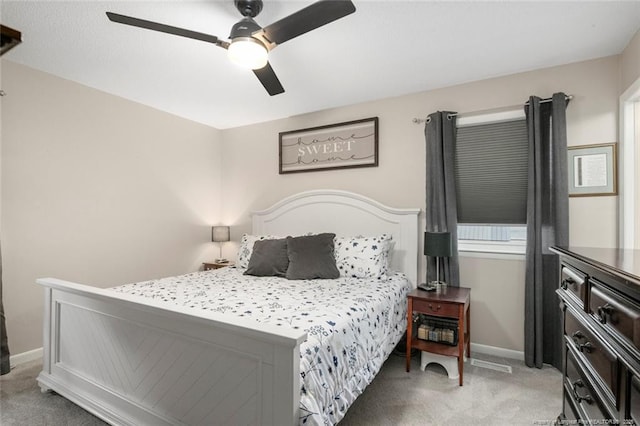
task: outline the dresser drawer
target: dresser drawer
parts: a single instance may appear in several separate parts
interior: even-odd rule
[[[585,360],[593,369],[602,380],[611,392],[610,401],[613,405],[618,406],[619,398],[619,366],[618,359],[598,337],[589,330],[587,326],[580,321],[570,309],[565,310],[565,333],[568,338],[568,344],[583,356]]]
[[[569,385],[565,383],[565,389],[563,401],[563,409],[561,419],[567,422],[564,424],[578,424],[579,415],[578,415],[572,395],[572,389],[570,389]]]
[[[441,302],[437,302],[414,299],[413,302],[413,310],[429,315],[436,316],[454,318],[459,318],[459,305],[454,303]]]
[[[586,275],[579,271],[567,265],[561,265],[561,279],[560,288],[568,293],[580,307],[584,307],[586,300]]]
[[[629,392],[626,417],[633,420],[636,424],[640,424],[640,378],[634,375],[630,375],[629,379],[630,381],[629,388]]]
[[[586,374],[579,365],[571,350],[567,349],[565,384],[565,391],[574,404],[578,409],[580,416],[585,424],[593,424],[589,422],[595,421],[602,422],[606,419],[612,419],[602,401],[598,397],[596,392]]]
[[[589,307],[590,311],[599,322],[607,326],[608,329],[617,334],[627,341],[637,349],[640,349],[640,306],[612,292],[606,288],[596,280],[591,280],[591,286]]]

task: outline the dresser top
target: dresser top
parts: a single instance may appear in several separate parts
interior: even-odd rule
[[[559,254],[572,256],[586,263],[604,270],[615,275],[617,275],[631,282],[640,286],[640,250],[608,248],[576,247],[572,246],[568,247],[563,247],[555,246],[550,249]]]

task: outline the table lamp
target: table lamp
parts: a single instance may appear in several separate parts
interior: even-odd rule
[[[219,247],[219,258],[215,259],[216,263],[223,263],[228,261],[222,257],[222,243],[230,241],[230,226],[212,226],[212,241],[218,243]]]
[[[445,282],[441,282],[439,278],[440,260],[441,257],[448,257],[452,256],[452,249],[451,232],[425,232],[424,237],[424,255],[431,257],[436,257],[436,281],[428,284],[438,286],[447,284]]]

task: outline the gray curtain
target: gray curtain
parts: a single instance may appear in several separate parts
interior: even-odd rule
[[[441,280],[452,286],[459,286],[459,270],[457,240],[457,207],[455,183],[455,153],[456,131],[456,117],[450,115],[455,113],[438,111],[428,116],[425,128],[426,150],[426,232],[450,232],[453,245],[453,256],[446,258],[440,258],[440,272]],[[436,258],[427,256],[427,282],[434,281],[436,277]]]
[[[525,361],[528,366],[540,368],[546,363],[562,369],[562,325],[558,299],[555,292],[558,286],[558,258],[548,248],[553,245],[568,245],[569,240],[568,221],[568,192],[566,122],[565,114],[567,99],[564,93],[555,93],[550,102],[541,102],[540,98],[532,96],[525,108],[528,130],[529,147],[528,170],[527,228],[525,292]]]
[[[0,376],[9,373],[10,369],[10,355],[8,346],[8,342],[5,323],[5,317],[2,296],[2,265],[1,248],[0,251]]]

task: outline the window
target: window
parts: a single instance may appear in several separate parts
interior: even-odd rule
[[[510,111],[500,113],[471,117],[461,117],[457,123],[456,160],[456,182],[458,209],[458,233],[459,251],[473,251],[523,254],[526,248],[526,218],[528,146],[527,129],[524,111]]]
[[[512,225],[458,224],[458,242],[460,251],[473,252],[483,252],[513,254],[524,254],[526,249],[526,225]]]

